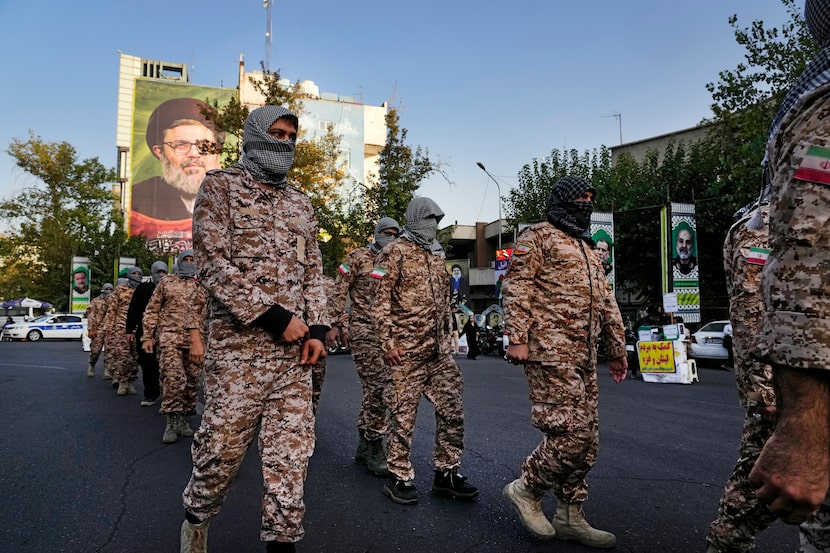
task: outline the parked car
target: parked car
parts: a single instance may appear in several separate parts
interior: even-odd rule
[[[730,322],[727,320],[720,320],[707,323],[691,336],[691,356],[696,359],[724,360],[728,359],[728,353],[723,344],[724,338],[724,328]]]
[[[38,341],[42,339],[81,339],[86,329],[86,320],[80,316],[70,314],[55,313],[39,317],[31,321],[8,324],[3,328],[2,339],[7,341],[18,340]]]

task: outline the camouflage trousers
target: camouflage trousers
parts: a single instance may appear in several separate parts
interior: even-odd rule
[[[385,396],[390,415],[389,423],[387,463],[390,472],[402,480],[412,480],[415,474],[410,457],[411,448],[418,406],[422,394],[435,406],[436,431],[433,461],[435,470],[455,469],[459,466],[463,447],[463,379],[460,369],[450,354],[418,360],[405,355],[403,364],[390,368],[391,380]]]
[[[317,409],[322,390],[322,388],[326,373],[326,360],[324,359],[316,363],[311,367],[312,387],[312,408],[314,413],[316,414]]]
[[[101,332],[97,332],[95,338],[91,339],[90,353],[89,356],[89,365],[95,366],[99,358],[104,345],[104,334]]]
[[[708,542],[721,552],[744,553],[753,550],[755,543],[755,535],[771,525],[778,518],[764,504],[757,499],[755,491],[748,481],[749,475],[764,445],[776,427],[774,423],[756,419],[747,413],[744,420],[738,459],[731,476],[725,486],[718,508],[718,517],[710,524],[707,537]]]
[[[311,373],[308,367],[299,365],[297,359],[266,358],[244,353],[252,350],[241,346],[239,350],[209,351],[205,362],[205,390],[206,404],[200,427],[194,436],[192,448],[193,468],[190,480],[182,495],[185,509],[200,519],[214,518],[220,511],[230,486],[257,431],[264,485],[260,539],[264,541],[300,541],[304,535],[303,520],[305,512],[304,485],[309,460],[315,445],[314,418],[311,407]]]
[[[114,337],[112,333],[104,334],[103,352],[104,356],[104,365],[105,371],[109,371],[112,375],[114,368]]]
[[[390,369],[384,364],[380,345],[374,340],[357,340],[352,339],[351,346],[353,359],[362,387],[362,397],[357,426],[360,434],[368,440],[373,441],[385,437],[387,428],[387,410],[384,398],[384,391],[389,382],[389,375]]]
[[[136,345],[135,341],[130,341],[124,332],[116,332],[111,339],[112,359],[111,373],[113,377],[113,382],[128,382],[135,381],[138,375],[138,371]]]
[[[190,348],[181,348],[173,346],[159,346],[158,361],[160,371],[163,397],[161,408],[162,412],[166,414],[194,411],[198,397],[202,365],[191,362],[189,358]]]
[[[531,423],[544,434],[543,440],[522,464],[522,478],[525,484],[540,490],[552,490],[560,500],[570,503],[586,501],[587,495],[586,476],[596,461],[599,440],[598,407],[598,391],[595,367],[588,369],[568,364],[548,365],[537,362],[528,362],[525,366],[525,373],[528,381],[531,406]]]
[[[830,494],[829,492],[814,518],[801,524],[799,528],[800,546],[795,553],[820,553],[830,551]]]

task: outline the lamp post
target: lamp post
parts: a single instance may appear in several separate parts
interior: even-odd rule
[[[481,162],[476,162],[477,166],[482,169],[495,184],[496,184],[499,197],[498,198],[498,210],[499,215],[498,228],[498,250],[500,251],[502,248],[502,224],[501,203],[501,199],[500,186],[498,182],[489,172]],[[498,259],[498,253],[497,256]]]

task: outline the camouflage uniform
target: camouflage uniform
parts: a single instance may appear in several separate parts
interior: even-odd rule
[[[109,317],[110,314],[116,301],[116,296],[114,291],[105,298],[105,302],[104,317],[101,321],[98,333],[103,336],[104,366],[104,378],[111,378],[113,373],[116,334],[113,331],[114,318]]]
[[[88,334],[92,335],[89,359],[90,366],[94,367],[99,359],[104,343],[105,333],[102,324],[107,312],[107,296],[99,296],[91,300],[86,312]]]
[[[189,358],[190,339],[185,326],[185,318],[192,295],[198,285],[195,279],[183,279],[175,275],[167,275],[158,283],[144,311],[142,323],[146,338],[155,337],[161,374],[162,390],[163,397],[161,411],[166,414],[194,411],[198,395],[201,366],[191,362]]]
[[[193,471],[182,498],[187,511],[203,521],[218,514],[246,451],[258,431],[265,490],[262,507],[261,540],[266,541],[299,541],[305,535],[302,522],[304,515],[303,486],[315,441],[311,396],[311,370],[299,364],[301,345],[285,342],[254,324],[271,306],[279,305],[310,325],[322,325],[325,318],[325,296],[322,280],[322,262],[316,240],[317,225],[308,196],[291,187],[273,187],[260,184],[246,170],[236,167],[208,173],[196,198],[193,223],[194,252],[201,284],[209,290],[209,318],[205,360],[205,411],[192,445]]]
[[[111,373],[114,383],[131,383],[137,379],[138,373],[136,343],[128,339],[126,332],[126,323],[127,313],[134,290],[129,285],[119,284],[111,296],[113,300],[107,310],[104,326],[109,329],[110,339],[105,345],[111,351],[112,359]]]
[[[751,349],[753,355],[774,365],[811,370],[828,370],[827,360],[830,355],[830,319],[826,315],[830,306],[830,265],[830,227],[829,223],[830,185],[797,178],[795,174],[804,160],[811,145],[830,150],[830,84],[825,84],[799,98],[795,106],[786,113],[767,149],[768,166],[771,176],[771,198],[769,232],[771,253],[762,273],[761,287],[765,313]],[[815,517],[801,525],[801,552],[829,551],[830,545],[830,494],[828,494]]]
[[[724,261],[730,305],[730,321],[733,327],[734,369],[739,399],[746,412],[742,432],[739,457],[719,504],[717,519],[711,523],[707,538],[711,551],[743,553],[753,550],[755,543],[754,536],[778,519],[756,496],[754,489],[749,482],[749,475],[764,445],[772,434],[776,423],[754,417],[754,408],[760,406],[772,406],[776,405],[772,379],[772,369],[769,365],[753,360],[747,352],[763,315],[763,306],[760,293],[760,279],[764,264],[762,258],[752,252],[751,248],[768,249],[768,222],[769,206],[760,207],[765,223],[757,230],[748,229],[747,224],[757,210],[749,211],[730,228],[724,243]]]
[[[830,317],[825,316],[830,310],[830,250],[830,209],[830,185],[795,179],[794,174],[801,164],[810,145],[830,149],[830,127],[826,124],[830,115],[830,83],[813,92],[783,118],[777,138],[771,142],[768,150],[769,166],[772,176],[772,200],[770,210],[770,245],[772,252],[763,272],[762,289],[766,311],[753,348],[764,361],[796,368],[827,370],[830,357]]]
[[[397,239],[378,253],[375,266],[386,273],[379,281],[373,309],[373,325],[385,353],[400,347],[403,351],[403,363],[389,368],[391,381],[385,397],[390,414],[387,461],[389,472],[401,480],[410,481],[415,477],[410,455],[418,405],[422,394],[436,407],[436,440],[433,460],[436,471],[454,470],[459,467],[463,448],[463,377],[450,351],[449,276],[442,258],[406,239]]]
[[[357,424],[360,434],[370,441],[382,439],[386,432],[386,406],[383,398],[384,390],[389,379],[389,369],[384,364],[382,346],[374,327],[371,310],[376,294],[378,280],[370,275],[374,268],[375,254],[368,245],[354,250],[348,254],[336,279],[335,291],[329,299],[329,316],[332,323],[342,329],[348,328],[352,356],[361,382],[363,392],[360,411]],[[351,307],[348,315],[345,310],[346,297],[351,297]]]
[[[614,359],[625,356],[624,329],[620,314],[597,253],[582,241],[544,221],[525,229],[518,238],[502,288],[506,327],[511,344],[528,344],[528,356],[525,371],[528,380],[532,423],[545,434],[543,440],[522,465],[522,479],[526,485],[541,491],[553,489],[559,499],[569,503],[582,503],[587,496],[586,475],[595,463],[598,446],[598,394],[596,370],[597,341],[602,332],[606,339],[610,356]]]
[[[312,397],[313,411],[316,415],[317,408],[321,394],[322,388],[326,373],[326,360],[324,357],[312,366]],[[334,292],[334,279],[326,275],[322,276],[326,298],[329,298]]]

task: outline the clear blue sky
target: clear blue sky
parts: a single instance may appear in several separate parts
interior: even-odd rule
[[[415,3],[372,0],[297,2],[274,1],[271,67],[290,80],[313,80],[322,91],[357,96],[373,106],[390,100],[401,105],[401,124],[408,129],[407,143],[427,147],[432,158],[444,161],[453,187],[439,177],[429,178],[419,192],[436,200],[448,215],[443,223],[471,224],[498,218],[496,188],[476,165],[479,160],[501,180],[504,195],[523,165],[559,149],[586,150],[619,143],[619,124],[613,113],[621,113],[623,142],[635,141],[694,126],[710,113],[711,98],[704,85],[717,80],[719,71],[734,68],[743,56],[727,20],[734,12],[744,26],[758,18],[775,27],[788,18],[781,0],[704,0],[677,2],[662,0],[547,1],[425,0]],[[77,148],[80,158],[98,157],[108,167],[116,164],[115,133],[119,51],[140,57],[189,64],[192,83],[216,86],[236,86],[239,54],[245,53],[247,69],[256,69],[265,56],[266,12],[260,0],[103,2],[99,0],[25,2],[0,0],[0,66],[5,75],[0,97],[0,198],[33,183],[5,153],[12,138],[27,139],[29,129],[49,142],[67,141]]]

